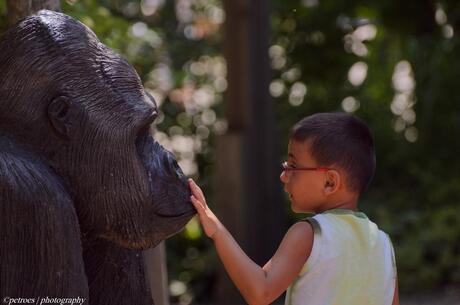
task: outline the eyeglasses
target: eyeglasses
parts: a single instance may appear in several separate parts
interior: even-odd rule
[[[300,170],[315,171],[325,172],[329,170],[330,170],[330,168],[322,167],[292,167],[288,165],[288,161],[287,163],[286,161],[281,164],[282,170],[287,172]]]

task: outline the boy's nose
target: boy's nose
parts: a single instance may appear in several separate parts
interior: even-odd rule
[[[286,171],[283,170],[280,175],[280,179],[282,183],[286,184],[288,180],[287,174]]]

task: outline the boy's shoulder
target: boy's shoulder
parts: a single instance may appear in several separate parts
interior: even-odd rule
[[[311,223],[309,218],[305,218],[301,220],[296,222],[291,226],[286,234],[289,234],[295,236],[302,236],[302,234],[305,238],[305,235],[313,232],[313,227]]]
[[[310,253],[312,246],[313,246],[314,232],[313,226],[307,221],[298,221],[291,226],[285,235],[283,239],[282,244],[284,244],[290,248],[299,250],[300,253]]]
[[[349,236],[355,235],[371,237],[375,239],[390,239],[390,236],[384,231],[363,212],[350,210],[335,210],[333,211],[328,211],[306,218],[305,221],[310,223],[314,229],[315,234],[318,233],[332,237],[336,240],[342,239],[347,240]]]

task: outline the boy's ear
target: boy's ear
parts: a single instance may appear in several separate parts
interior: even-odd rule
[[[327,171],[325,175],[324,188],[325,195],[330,195],[338,191],[342,182],[341,179],[340,173],[337,171],[332,169]]]

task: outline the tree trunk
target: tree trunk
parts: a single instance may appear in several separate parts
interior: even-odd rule
[[[10,27],[20,20],[28,16],[33,14],[42,9],[47,9],[55,11],[61,11],[60,4],[60,0],[7,0],[8,20]]]
[[[223,222],[234,236],[248,256],[261,266],[274,254],[286,228],[279,175],[279,137],[274,128],[274,106],[268,90],[271,72],[268,54],[269,42],[269,9],[267,0],[223,0],[226,18],[224,28],[224,53],[227,63],[227,72],[228,88],[225,94],[225,113],[228,124],[227,133],[219,138],[217,151],[218,159],[217,211]],[[220,275],[217,292],[218,304],[243,304],[244,302],[223,271]]]

